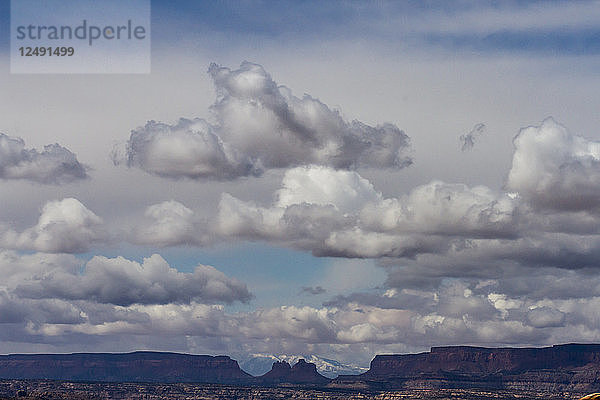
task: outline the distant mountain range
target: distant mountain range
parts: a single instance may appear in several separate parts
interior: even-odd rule
[[[122,354],[102,353],[5,355],[0,357],[0,379],[46,379],[76,381],[148,382],[184,382],[215,383],[254,386],[270,386],[287,385],[321,387],[336,389],[376,389],[455,388],[520,389],[541,392],[569,391],[574,392],[587,392],[600,391],[600,344],[568,344],[542,348],[488,348],[463,346],[437,347],[426,353],[401,355],[378,355],[372,360],[369,370],[359,375],[341,375],[333,380],[319,373],[317,363],[323,368],[340,368],[341,364],[314,356],[307,357],[312,363],[300,358],[294,363],[296,356],[279,356],[259,355],[246,360],[244,365],[252,365],[257,368],[261,362],[274,360],[270,370],[258,376],[253,376],[242,370],[236,361],[227,356],[209,356],[154,352],[138,352]],[[283,359],[287,357],[294,365]]]
[[[292,365],[297,363],[300,359],[304,359],[309,363],[315,364],[318,372],[324,376],[330,378],[334,378],[340,375],[357,375],[365,372],[369,369],[352,364],[345,364],[338,361],[314,355],[277,355],[256,353],[251,355],[247,358],[243,358],[239,362],[242,369],[252,375],[256,376],[264,374],[270,370],[274,362],[280,362],[284,361]]]

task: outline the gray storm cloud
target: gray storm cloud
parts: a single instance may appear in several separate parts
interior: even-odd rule
[[[202,119],[182,119],[173,125],[151,121],[144,126],[133,130],[125,148],[116,147],[112,155],[115,164],[123,163],[163,177],[221,180],[229,180],[239,177],[261,175],[265,170],[315,164],[341,169],[352,169],[363,167],[399,169],[412,164],[411,158],[406,154],[410,148],[409,137],[392,123],[371,126],[358,121],[345,121],[340,114],[315,98],[305,94],[302,98],[295,97],[289,89],[276,83],[261,65],[245,62],[236,70],[212,64],[208,71],[214,82],[218,96],[211,109],[217,124],[212,124]]]
[[[44,184],[61,184],[83,179],[88,177],[85,166],[78,161],[75,154],[58,144],[50,144],[45,146],[42,152],[35,149],[26,149],[24,139],[16,137],[10,137],[0,132],[0,179],[22,179]]]
[[[565,325],[565,313],[553,308],[549,307],[537,307],[529,310],[527,317],[528,320],[531,325],[537,328],[556,327],[560,327]]]

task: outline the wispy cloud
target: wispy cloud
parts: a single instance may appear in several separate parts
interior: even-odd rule
[[[459,139],[461,143],[461,150],[464,151],[472,149],[481,136],[486,132],[486,126],[482,123],[478,123],[467,133],[460,136]]]
[[[600,31],[600,20],[597,16],[597,2],[590,1],[515,2],[462,2],[458,1],[418,3],[412,2],[385,2],[365,4],[344,1],[327,4],[311,1],[301,3],[286,1],[275,4],[257,3],[221,2],[217,5],[200,5],[189,2],[182,2],[178,22],[184,21],[188,35],[227,35],[236,37],[238,42],[250,37],[259,37],[265,40],[276,38],[292,44],[300,35],[303,41],[311,40],[316,41],[338,35],[351,41],[356,40],[380,43],[402,43],[407,48],[432,50],[441,47],[450,51],[477,51],[483,53],[503,53],[510,52],[541,53],[557,55],[596,55],[600,49],[597,38]],[[172,33],[166,26],[161,31],[165,37],[171,37]],[[188,20],[190,13],[198,15],[200,19]],[[220,23],[224,17],[231,23]],[[163,21],[155,21],[159,28]],[[264,17],[273,14],[273,19]]]
[[[317,286],[313,287],[302,287],[300,291],[300,294],[319,295],[326,293],[326,289],[320,286]]]

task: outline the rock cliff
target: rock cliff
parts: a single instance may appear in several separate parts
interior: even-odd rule
[[[563,390],[578,391],[600,391],[600,345],[568,344],[542,348],[488,348],[463,346],[447,347],[435,347],[426,353],[402,355],[378,355],[372,361],[369,371],[358,376],[340,376],[332,383],[336,386],[355,385],[360,382],[369,386],[396,388],[431,387],[521,389],[547,391]]]
[[[274,362],[271,371],[261,376],[256,378],[257,383],[270,385],[283,383],[298,384],[324,385],[331,380],[319,374],[314,363],[307,363],[304,359],[300,359],[292,368],[289,363],[284,361],[280,362]]]
[[[374,358],[368,371],[360,375],[343,375],[331,381],[317,372],[316,365],[301,359],[293,366],[284,361],[274,363],[270,372],[258,377],[254,377],[241,370],[237,362],[226,356],[210,356],[152,352],[138,352],[123,354],[97,353],[10,355],[0,355],[0,379],[40,379],[82,381],[125,382],[188,382],[229,384],[259,386],[293,385],[302,386],[328,386],[332,388],[361,389],[392,389],[445,388],[468,389],[474,388],[497,389],[516,389],[540,392],[600,392],[600,345],[568,344],[542,348],[487,348],[462,346],[450,347],[435,347],[426,353],[402,355],[379,355]]]
[[[237,362],[226,356],[210,356],[155,352],[135,352],[124,354],[96,353],[56,354],[30,354],[0,355],[0,379],[44,379],[90,381],[143,382],[194,382],[217,383],[241,383],[248,382],[253,378],[240,369]]]

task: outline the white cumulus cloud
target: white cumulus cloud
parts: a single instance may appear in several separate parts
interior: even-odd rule
[[[164,246],[190,244],[202,245],[207,243],[211,240],[210,235],[205,226],[206,222],[199,219],[191,209],[176,201],[172,200],[149,206],[145,211],[146,220],[134,229],[132,240],[136,243],[160,246]]]
[[[212,124],[202,119],[183,119],[173,125],[151,121],[144,126],[133,130],[125,148],[117,146],[113,153],[114,164],[124,163],[131,167],[137,167],[151,174],[173,178],[228,180],[243,176],[260,175],[265,169],[286,168],[302,165],[315,164],[347,169],[362,167],[387,168],[402,168],[412,163],[411,158],[406,153],[410,146],[408,135],[389,122],[372,127],[359,121],[347,122],[340,114],[315,98],[305,94],[302,98],[295,97],[287,87],[278,85],[261,65],[245,62],[236,70],[212,64],[208,71],[216,86],[218,97],[211,109],[216,123]]]
[[[54,253],[67,253],[86,252],[92,245],[103,241],[108,237],[104,228],[102,219],[74,198],[67,198],[62,200],[50,201],[43,208],[36,225],[21,232],[5,228],[0,234],[0,243],[3,247]]]
[[[570,132],[551,118],[547,118],[540,126],[533,126],[522,129],[514,139],[515,150],[513,155],[512,166],[508,175],[507,188],[524,196],[536,206],[547,209],[576,211],[581,210],[598,210],[600,203],[600,142],[592,141]]]
[[[516,233],[514,217],[517,202],[508,196],[485,187],[473,187],[436,181],[415,188],[408,195],[398,198],[384,198],[381,193],[376,191],[370,182],[353,171],[338,170],[320,166],[294,168],[287,171],[282,180],[281,188],[274,194],[275,199],[271,205],[266,207],[238,199],[226,194],[222,196],[217,217],[220,235],[240,237],[252,240],[267,240],[280,242],[298,248],[312,251],[316,255],[325,256],[377,258],[382,257],[412,257],[418,253],[440,252],[450,247],[454,239],[513,237]]]

